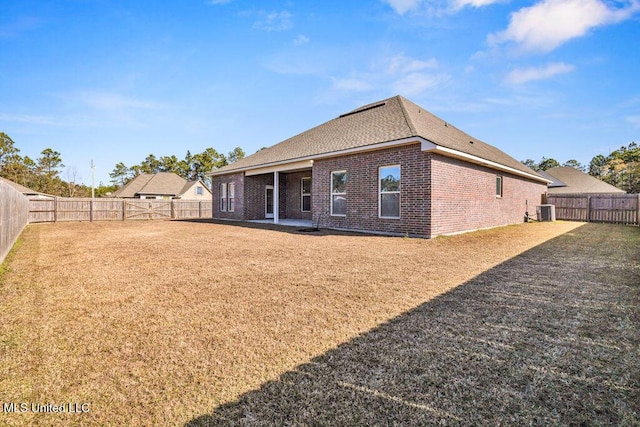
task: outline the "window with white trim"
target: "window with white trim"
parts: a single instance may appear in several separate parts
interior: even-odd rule
[[[331,173],[331,215],[336,216],[346,216],[347,195],[346,191],[347,175],[347,171],[336,171]]]
[[[311,177],[303,177],[301,180],[301,212],[311,212]]]
[[[379,217],[384,218],[400,218],[400,186],[401,182],[400,171],[400,165],[394,165],[390,166],[384,166],[379,168]]]
[[[235,208],[235,183],[231,182],[232,183],[228,183],[228,211],[230,212],[234,212]]]
[[[203,195],[203,187],[201,186],[196,186],[195,189],[195,194],[198,195]]]
[[[225,212],[223,211],[227,211],[227,183],[221,183],[220,186],[220,211]]]
[[[497,175],[496,178],[496,197],[500,197],[499,198],[503,196],[503,177],[499,175]]]

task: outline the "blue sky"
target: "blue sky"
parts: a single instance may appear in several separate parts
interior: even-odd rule
[[[90,183],[90,160],[96,162],[95,182],[109,183],[108,173],[121,161],[130,166],[141,162],[148,154],[184,156],[188,149],[194,154],[210,146],[225,154],[238,145],[249,154],[311,128],[358,106],[400,94],[481,140],[499,147],[517,159],[553,157],[562,162],[574,158],[587,165],[591,158],[640,139],[640,0],[606,2],[601,0],[430,0],[291,1],[187,0],[164,2],[141,0],[58,0],[53,2],[15,0],[3,2],[0,23],[0,130],[10,135],[23,154],[35,158],[48,146],[60,152],[67,169],[61,175],[66,179],[74,168],[80,181]]]

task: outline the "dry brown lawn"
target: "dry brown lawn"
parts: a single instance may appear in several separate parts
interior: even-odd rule
[[[131,221],[112,223],[65,223],[29,226],[10,255],[0,282],[0,403],[87,403],[88,413],[0,413],[0,424],[19,425],[79,424],[84,425],[352,424],[417,420],[448,423],[466,421],[475,407],[480,422],[516,413],[512,420],[539,423],[568,421],[561,408],[545,412],[505,406],[506,397],[535,395],[532,408],[546,408],[543,394],[553,396],[554,390],[533,387],[560,378],[565,394],[603,381],[562,361],[584,348],[628,354],[635,358],[614,361],[592,353],[593,372],[610,372],[607,384],[620,392],[611,398],[621,421],[639,423],[638,406],[628,399],[639,396],[638,375],[620,379],[617,372],[638,368],[638,315],[638,290],[629,284],[640,274],[640,231],[636,228],[560,222],[527,224],[429,240],[335,233],[296,233],[295,229],[248,227],[206,222]],[[605,319],[583,331],[588,312],[570,310],[554,302],[567,300],[570,307],[595,306]],[[483,390],[483,398],[503,402],[483,413],[477,406],[483,402],[472,390]],[[599,420],[597,406],[587,408],[586,420]],[[565,415],[581,413],[572,400]],[[618,269],[625,274],[620,283],[610,280]],[[597,269],[587,279],[579,275],[589,267]],[[512,364],[527,374],[514,377]],[[495,383],[509,388],[504,397]]]

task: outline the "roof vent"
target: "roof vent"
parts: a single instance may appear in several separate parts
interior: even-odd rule
[[[386,105],[386,101],[381,103],[373,104],[341,115],[338,117],[341,118],[359,113],[377,108]]]
[[[475,143],[471,140],[468,142],[471,144]]]

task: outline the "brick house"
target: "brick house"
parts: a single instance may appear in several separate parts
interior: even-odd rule
[[[527,203],[531,206],[538,205],[549,181],[498,149],[470,136],[403,97],[397,96],[361,107],[220,169],[212,172],[213,217],[218,219],[249,220],[272,219],[275,224],[284,219],[308,220],[321,227],[403,235],[430,237],[523,222]]]

